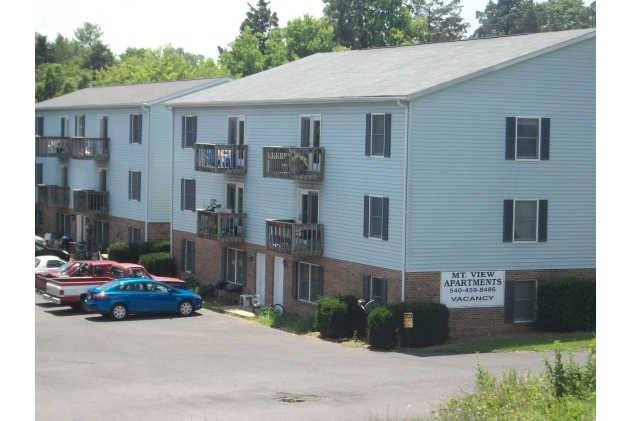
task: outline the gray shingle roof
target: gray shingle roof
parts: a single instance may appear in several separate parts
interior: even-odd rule
[[[172,95],[205,85],[219,82],[222,78],[208,78],[204,79],[197,79],[137,84],[113,86],[90,87],[35,104],[36,110],[47,109],[81,108],[104,107],[137,106],[171,96]]]
[[[317,54],[207,90],[194,93],[166,102],[167,105],[179,106],[317,102],[356,101],[391,98],[411,98],[542,53],[595,36],[595,29],[564,31],[409,46]]]

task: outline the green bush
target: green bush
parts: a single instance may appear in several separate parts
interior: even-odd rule
[[[149,253],[141,256],[138,263],[143,266],[149,273],[160,276],[175,276],[177,269],[173,256],[169,253]]]
[[[170,245],[170,241],[168,240],[163,240],[165,241],[160,241],[152,243],[152,253],[159,253],[164,252],[169,253],[171,252]]]
[[[582,331],[595,331],[596,327],[596,280],[577,278],[568,278],[539,284],[537,294],[537,307],[536,324],[539,329],[545,331],[569,332]]]
[[[362,307],[358,306],[358,298],[352,295],[339,296],[343,303],[347,303],[346,324],[345,331],[342,337],[349,338],[355,335],[361,337],[366,336],[367,321],[367,317]]]
[[[447,341],[449,334],[448,321],[449,323],[449,310],[444,304],[425,302],[416,302],[414,303],[402,303],[389,306],[397,326],[400,335],[399,342],[400,346],[407,347],[422,347],[442,344]],[[404,313],[411,313],[413,314],[413,328],[404,328],[403,323]]]
[[[137,245],[138,251],[138,255],[139,257],[143,255],[153,253],[153,247],[154,243],[152,242],[142,242],[138,244]]]
[[[108,259],[118,262],[123,263],[138,263],[138,250],[135,244],[121,243],[115,243],[110,245],[107,250]]]
[[[357,297],[350,295],[343,296],[337,295],[328,297],[320,297],[317,304],[316,321],[315,328],[323,337],[336,338],[349,338],[356,332],[361,335],[365,333],[366,318],[364,313],[357,303]]]
[[[392,313],[387,306],[378,306],[370,312],[367,319],[368,325],[368,341],[372,349],[394,349],[397,344],[397,323],[396,323]]]
[[[185,279],[186,287],[189,290],[197,293],[204,299],[208,299],[213,297],[214,295],[215,288],[214,284],[200,284],[194,277],[190,277]]]

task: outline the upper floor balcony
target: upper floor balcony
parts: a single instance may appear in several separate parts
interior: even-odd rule
[[[74,208],[77,212],[97,214],[107,214],[109,207],[109,192],[105,191],[85,190],[73,190]]]
[[[107,161],[110,159],[109,143],[109,138],[71,138],[70,149],[71,147],[70,155],[72,159],[88,160]]]
[[[218,173],[239,174],[245,174],[247,171],[247,145],[217,144],[209,144],[197,143],[195,146],[195,171],[201,171]]]
[[[282,220],[268,219],[266,222],[266,248],[267,250],[294,256],[321,256],[323,252],[324,229],[322,224],[306,223],[296,223],[292,220]]]
[[[220,242],[245,242],[245,219],[247,214],[243,213],[229,213],[198,209],[197,212],[197,237],[204,238]]]
[[[53,157],[68,158],[70,154],[70,142],[71,138],[67,137],[47,137],[35,136],[36,150],[36,157]]]
[[[308,181],[320,181],[324,179],[325,148],[303,147],[263,147],[264,177],[290,179]]]
[[[50,185],[38,184],[38,203],[54,207],[69,207],[69,187],[63,187],[55,185]]]

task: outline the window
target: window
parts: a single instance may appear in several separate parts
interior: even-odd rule
[[[524,160],[528,161],[539,160],[549,160],[550,132],[550,119],[537,117],[506,117],[506,145],[505,160]]]
[[[98,172],[98,177],[99,183],[98,190],[101,191],[107,191],[107,170],[105,169],[100,169]]]
[[[304,148],[320,148],[321,130],[321,116],[300,116],[301,124],[300,131],[301,131],[300,146]],[[309,162],[317,165],[320,161],[320,153],[311,152],[309,158]]]
[[[103,139],[108,138],[108,116],[104,115],[103,116],[99,116],[99,137]]]
[[[196,198],[195,193],[195,179],[181,179],[181,210],[195,211],[195,202]]]
[[[247,255],[246,251],[224,247],[222,250],[222,277],[225,281],[239,284],[245,287],[247,276]]]
[[[366,135],[365,156],[375,156],[390,157],[391,129],[391,114],[366,114]]]
[[[142,114],[131,114],[130,117],[130,143],[135,144],[142,144]]]
[[[516,322],[533,322],[535,319],[535,313],[537,282],[534,280],[522,280],[520,281],[506,281],[505,288],[505,322],[509,323]]]
[[[234,117],[228,117],[229,127],[228,140],[228,144],[235,145],[244,145],[244,116],[238,116]]]
[[[109,246],[109,221],[103,221],[97,220],[95,224],[96,230],[95,236],[96,244],[105,247]]]
[[[60,137],[69,137],[69,117],[67,116],[63,116],[61,117],[60,126]]]
[[[233,209],[233,213],[243,213],[244,187],[244,183],[226,183],[226,208]]]
[[[548,200],[530,199],[514,199],[504,201],[504,242],[547,242]]]
[[[387,301],[387,279],[370,276],[363,276],[363,299],[367,302],[372,300],[376,300],[385,305]]]
[[[141,173],[138,171],[129,171],[129,199],[132,200],[140,201],[141,183]]]
[[[35,183],[36,185],[41,184],[43,184],[43,163],[35,163]]]
[[[62,236],[66,236],[70,237],[70,228],[71,230],[70,221],[70,215],[62,213],[57,213],[56,218],[56,231],[60,233]]]
[[[64,165],[60,166],[60,181],[59,183],[60,187],[68,187],[68,167],[67,165]]]
[[[292,277],[293,277],[293,282],[292,295],[294,299],[315,303],[317,302],[318,297],[323,296],[323,284],[324,278],[323,276],[324,268],[325,267],[302,262],[294,262]]]
[[[35,132],[36,136],[44,136],[44,118],[43,116],[39,116],[35,118]]]
[[[75,115],[75,137],[85,137],[85,115]]]
[[[195,243],[192,241],[183,239],[181,240],[180,259],[180,270],[184,271],[188,273],[194,273],[195,251]]]
[[[193,148],[196,142],[197,126],[197,116],[182,116],[182,148]]]
[[[387,197],[373,196],[364,196],[364,237],[380,239],[386,241],[388,240],[389,200]]]
[[[136,227],[128,227],[128,243],[133,244],[139,244],[140,242],[140,229]]]

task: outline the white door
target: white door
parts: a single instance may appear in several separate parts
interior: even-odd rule
[[[264,305],[265,303],[265,254],[257,253],[256,258],[256,294],[260,296],[261,303]]]
[[[79,242],[83,241],[84,237],[84,233],[83,218],[81,215],[77,215],[76,218],[76,237],[75,242]]]
[[[283,305],[283,286],[284,270],[283,263],[284,259],[281,257],[274,257],[274,281],[273,304],[279,304]]]

